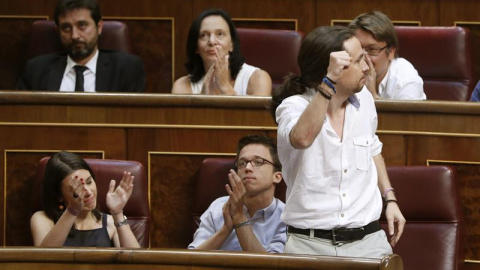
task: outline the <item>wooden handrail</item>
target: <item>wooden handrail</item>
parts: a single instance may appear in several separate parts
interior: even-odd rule
[[[175,269],[171,266],[195,266],[205,268],[223,269],[234,268],[247,269],[251,268],[260,269],[346,269],[371,270],[375,269],[392,270],[403,270],[403,263],[401,258],[395,254],[379,259],[320,256],[315,256],[284,254],[258,254],[241,252],[204,251],[176,249],[118,249],[96,248],[51,248],[29,247],[6,247],[0,249],[0,269],[7,269],[13,263],[50,264],[54,263],[58,265],[67,264],[92,264],[93,269],[102,267],[97,264],[138,264],[145,269],[159,269],[149,267],[149,265],[161,266],[166,265]]]
[[[183,106],[194,107],[233,108],[260,108],[268,109],[270,105],[271,97],[247,96],[223,96],[189,95],[126,93],[81,93],[59,92],[19,91],[0,91],[0,105],[26,104],[37,105],[98,105],[121,106],[138,106],[179,107]],[[376,103],[377,110],[383,112],[453,113],[460,114],[480,114],[480,103],[474,102],[430,101],[409,101],[387,100],[377,100]]]

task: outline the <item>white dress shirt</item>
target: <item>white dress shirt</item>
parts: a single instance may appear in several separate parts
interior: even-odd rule
[[[67,59],[67,63],[61,84],[60,91],[67,92],[75,92],[75,87],[76,75],[74,66],[78,64],[74,62],[68,54]],[[85,92],[95,92],[96,73],[97,61],[99,52],[97,48],[95,55],[89,61],[85,66],[88,68],[84,71],[84,88]]]
[[[399,58],[391,60],[387,73],[379,85],[379,96],[385,99],[408,100],[425,100],[426,98],[423,87],[423,81],[416,70],[410,62],[403,58]]]
[[[322,229],[327,230],[339,227],[355,228],[363,226],[379,218],[382,210],[382,199],[377,185],[378,181],[377,170],[372,157],[381,153],[382,145],[375,133],[377,126],[377,115],[373,97],[365,87],[356,96],[359,102],[358,107],[352,105],[351,101],[347,102],[343,132],[343,140],[336,134],[327,116],[319,134],[310,147],[306,149],[296,149],[291,145],[289,134],[310,102],[315,93],[313,89],[308,89],[306,93],[286,98],[279,106],[276,111],[276,118],[278,125],[278,151],[280,160],[283,166],[282,173],[287,186],[286,204],[282,219],[286,224],[297,228],[308,229]]]

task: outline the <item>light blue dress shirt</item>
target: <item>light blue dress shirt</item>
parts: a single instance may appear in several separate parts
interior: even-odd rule
[[[272,253],[282,253],[286,240],[286,226],[281,220],[281,215],[284,209],[285,204],[281,200],[274,198],[271,204],[267,207],[258,211],[250,218],[250,222],[255,235],[267,252]],[[221,228],[224,224],[224,220],[222,212],[222,207],[228,201],[229,196],[217,198],[202,215],[200,219],[200,223],[199,227],[195,233],[193,242],[187,248],[194,249],[201,245]],[[242,251],[240,244],[236,235],[235,230],[229,236],[220,248],[220,250],[231,251]],[[244,206],[244,210],[248,218],[247,210]]]

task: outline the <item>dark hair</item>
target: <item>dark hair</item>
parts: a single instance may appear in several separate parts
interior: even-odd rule
[[[43,182],[43,205],[46,215],[56,223],[63,213],[64,210],[59,210],[59,199],[63,197],[61,190],[61,183],[65,177],[77,170],[83,169],[88,171],[94,180],[95,178],[94,173],[88,164],[78,155],[66,151],[62,151],[53,155],[46,164]],[[101,213],[97,208],[92,211],[96,219],[100,221]]]
[[[241,52],[239,37],[235,27],[229,15],[225,11],[218,9],[210,9],[202,12],[193,22],[190,28],[187,41],[186,51],[188,60],[185,65],[191,82],[197,82],[204,76],[205,72],[203,61],[197,51],[199,32],[203,19],[210,16],[220,16],[225,20],[228,25],[233,46],[233,51],[230,53],[229,60],[230,77],[235,80],[245,61],[245,59]]]
[[[282,85],[275,90],[272,95],[272,100],[270,108],[272,116],[276,121],[275,113],[277,108],[283,100],[291,96],[305,93],[308,88],[317,88],[321,83],[324,76],[326,76],[330,58],[330,53],[338,51],[344,50],[344,42],[354,36],[353,31],[343,26],[323,26],[315,29],[307,35],[300,48],[297,60],[301,75],[289,74],[285,79]]]
[[[92,19],[94,20],[97,26],[102,17],[99,6],[96,0],[59,0],[55,9],[54,15],[54,19],[57,27],[59,23],[59,17],[64,15],[69,12],[76,9],[86,9],[90,10]]]
[[[252,144],[259,144],[264,146],[269,149],[270,154],[272,158],[272,162],[275,164],[274,169],[275,172],[280,171],[282,170],[282,166],[279,159],[277,150],[277,146],[273,139],[265,136],[259,135],[248,135],[244,137],[243,137],[238,141],[237,150],[237,155],[236,159],[238,160],[239,155],[242,149],[246,146]]]
[[[370,33],[376,40],[382,42],[386,42],[388,50],[392,47],[396,49],[394,57],[397,58],[398,56],[398,41],[396,33],[394,26],[389,18],[383,13],[379,11],[373,11],[361,14],[354,19],[348,26],[354,31],[360,29]]]

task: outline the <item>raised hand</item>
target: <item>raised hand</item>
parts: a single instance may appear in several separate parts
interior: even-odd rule
[[[332,52],[330,55],[329,65],[327,71],[327,77],[336,82],[339,80],[343,73],[343,70],[349,67],[352,58],[348,53],[347,51],[339,51],[335,52]]]
[[[134,176],[132,176],[130,172],[124,172],[123,177],[119,185],[115,188],[116,183],[115,179],[110,181],[109,190],[106,197],[106,204],[111,214],[112,213],[118,213],[123,212],[123,209],[128,201],[131,195],[133,190],[133,186]]]
[[[69,208],[76,212],[80,212],[82,210],[83,206],[83,201],[85,194],[85,181],[84,179],[79,177],[75,172],[69,180],[69,194],[67,198],[68,202],[67,203]]]
[[[208,70],[204,77],[204,81],[201,92],[202,94],[211,95],[215,94],[216,90],[215,79],[214,74],[215,66],[213,63]]]
[[[228,194],[230,196],[229,200],[230,206],[230,216],[234,219],[240,215],[240,216],[244,215],[243,211],[244,201],[244,197],[246,193],[246,190],[241,179],[234,170],[230,170],[228,176],[230,184],[225,186]]]
[[[230,78],[229,63],[229,56],[228,54],[223,57],[222,58],[219,54],[218,48],[216,51],[215,69],[214,73],[216,88],[218,92],[217,94],[228,94],[232,91],[232,87]]]
[[[224,205],[222,208],[222,210],[224,221],[224,225],[229,231],[233,230],[233,220],[230,214],[230,200],[228,200]]]
[[[365,74],[367,74],[366,84],[365,85],[367,88],[372,94],[374,98],[379,98],[378,91],[378,89],[376,89],[376,71],[372,61],[371,60],[370,56],[365,52],[364,53],[367,65],[369,66],[369,71]]]

